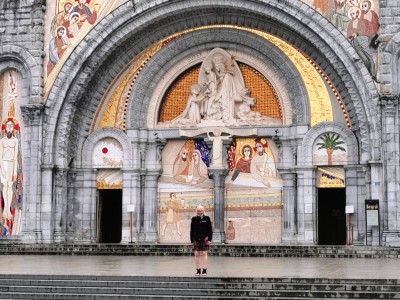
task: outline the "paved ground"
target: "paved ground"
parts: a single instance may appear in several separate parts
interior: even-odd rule
[[[360,259],[338,258],[334,259],[326,258],[253,258],[231,257],[216,257],[210,256],[208,269],[209,277],[286,277],[327,278],[400,279],[400,259]],[[193,257],[183,256],[168,256],[164,257],[154,256],[57,256],[25,255],[0,255],[2,262],[2,274],[29,274],[95,275],[130,276],[194,276],[195,267]]]

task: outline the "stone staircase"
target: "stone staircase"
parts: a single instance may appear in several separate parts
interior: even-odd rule
[[[354,246],[326,246],[312,245],[308,246],[282,245],[240,245],[214,244],[210,250],[210,255],[216,256],[235,257],[310,257],[333,258],[400,258],[400,248],[390,247]],[[189,256],[194,254],[190,245],[154,244],[138,244],[134,243],[124,244],[31,244],[15,243],[0,239],[0,254],[51,255],[135,255],[158,256]]]
[[[373,279],[373,280],[306,278],[214,278],[178,277],[115,276],[73,275],[7,275],[7,278],[0,277],[0,299],[130,299],[237,299],[323,299],[327,298],[334,299],[400,299],[400,280]]]
[[[69,275],[40,275],[8,274],[0,277],[0,299],[138,299],[281,299],[400,299],[400,279],[371,279],[315,278],[240,278],[240,273],[228,278],[203,277],[123,276]],[[138,256],[192,256],[193,252],[190,245],[141,244],[25,244],[17,242],[0,240],[0,255],[78,255],[115,255]],[[293,246],[278,245],[274,246],[256,245],[213,245],[210,252],[211,256],[238,257],[309,257],[332,258],[400,258],[400,248],[361,246]]]

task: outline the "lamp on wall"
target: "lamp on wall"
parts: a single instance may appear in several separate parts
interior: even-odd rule
[[[155,132],[153,133],[155,141],[158,143],[160,143],[162,141],[160,137],[159,137],[157,132]]]
[[[274,138],[272,138],[275,143],[280,141],[279,136],[279,129],[275,129],[275,133],[273,137]]]

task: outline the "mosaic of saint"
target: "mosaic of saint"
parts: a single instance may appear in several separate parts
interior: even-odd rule
[[[280,243],[281,237],[282,186],[283,186],[282,180],[277,170],[276,164],[277,150],[272,140],[261,138],[239,138],[234,140],[228,151],[228,163],[230,171],[226,178],[226,196],[225,205],[227,223],[226,225],[227,243],[256,243],[275,244]]]
[[[335,26],[346,35],[346,36],[353,45],[362,60],[374,78],[376,75],[376,49],[379,43],[378,34],[380,25],[379,22],[379,17],[377,13],[379,6],[379,1],[375,0],[311,0],[303,0],[311,5],[328,19]]]
[[[201,138],[194,140],[189,140],[169,141],[163,149],[162,158],[162,162],[163,172],[159,180],[158,191],[159,206],[158,204],[159,236],[160,242],[183,243],[188,243],[188,239],[190,230],[190,221],[198,205],[204,206],[208,214],[212,219],[214,206],[213,199],[213,183],[208,174],[208,168],[210,164],[210,149]]]
[[[12,70],[3,73],[0,77],[0,102],[2,122],[1,127],[0,152],[0,181],[1,185],[0,202],[1,211],[0,220],[0,236],[5,237],[12,235],[17,235],[21,232],[22,216],[23,176],[22,167],[21,127],[18,120],[20,118],[19,103],[21,91],[20,86],[22,79],[19,73]]]
[[[125,0],[56,0],[54,1],[47,1],[46,24],[46,31],[45,42],[47,46],[46,54],[45,89],[46,95],[69,55],[93,27],[104,17]]]
[[[76,1],[57,1],[56,9],[56,13],[51,23],[50,31],[54,37],[50,40],[49,47],[49,59],[47,67],[47,75],[49,75],[53,70],[55,66],[61,59],[67,49],[73,47],[73,41],[78,39],[80,32],[82,32],[91,25],[95,24],[100,4],[96,2],[91,4],[91,0],[80,0]]]

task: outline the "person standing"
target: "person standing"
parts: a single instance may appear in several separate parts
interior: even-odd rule
[[[196,276],[207,276],[208,250],[212,240],[212,225],[210,217],[204,215],[204,207],[199,205],[196,209],[196,216],[193,217],[191,221],[190,238],[194,251],[194,256],[196,267]],[[200,253],[203,257],[203,268],[201,273]]]

